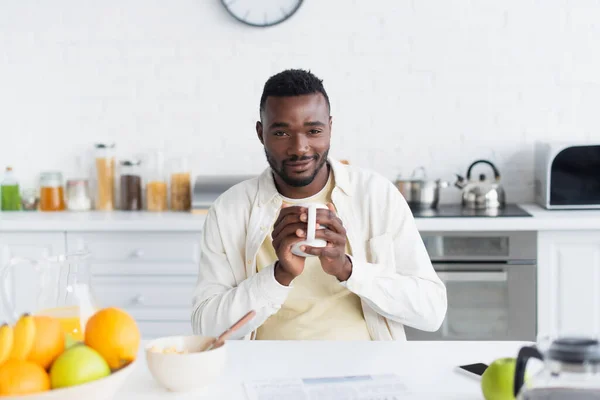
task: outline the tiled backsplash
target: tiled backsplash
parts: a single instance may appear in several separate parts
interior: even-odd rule
[[[67,178],[75,173],[75,158],[89,149],[95,141],[114,140],[122,157],[163,144],[168,152],[193,155],[194,174],[260,172],[267,164],[254,130],[262,84],[272,74],[288,67],[308,68],[323,78],[332,102],[334,122],[333,155],[376,170],[393,179],[399,171],[406,175],[422,164],[431,177],[453,179],[454,173],[465,173],[470,162],[481,157],[494,161],[501,170],[509,201],[531,201],[533,141],[539,139],[599,139],[597,109],[600,102],[599,3],[595,1],[524,0],[444,1],[431,0],[307,1],[289,21],[270,29],[249,28],[230,18],[217,0],[131,0],[34,2],[27,0],[1,3],[0,8],[0,165],[11,164],[26,185],[33,184],[40,169],[61,169]],[[458,199],[458,189],[447,189],[441,198],[444,202]]]

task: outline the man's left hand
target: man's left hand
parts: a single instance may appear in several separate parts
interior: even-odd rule
[[[323,269],[326,273],[334,276],[341,282],[348,280],[352,272],[352,264],[345,251],[346,247],[346,231],[341,220],[337,215],[333,204],[327,203],[329,210],[318,209],[316,216],[317,227],[324,226],[324,229],[317,229],[315,237],[327,241],[326,247],[321,248],[317,247],[305,246],[305,252],[319,257]]]

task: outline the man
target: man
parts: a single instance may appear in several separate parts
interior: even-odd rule
[[[192,323],[195,334],[217,336],[250,310],[256,310],[256,316],[231,338],[298,340],[406,340],[404,325],[427,331],[435,331],[440,327],[447,309],[446,289],[434,270],[406,202],[392,183],[378,174],[341,163],[328,157],[332,124],[329,100],[321,81],[311,73],[301,70],[287,70],[273,76],[266,82],[260,103],[260,121],[256,123],[257,136],[264,148],[269,166],[259,177],[238,184],[219,197],[209,210],[202,235],[199,274],[193,301]],[[327,240],[326,248],[305,247],[304,251],[315,256],[306,258],[291,253],[292,245],[306,238],[307,209],[296,205],[309,202],[327,203],[329,210],[318,210],[317,223],[326,229],[319,229],[316,237]]]

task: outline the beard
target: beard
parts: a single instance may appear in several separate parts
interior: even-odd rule
[[[288,185],[292,187],[303,187],[312,183],[315,178],[327,161],[329,150],[328,148],[323,154],[319,155],[300,157],[296,156],[282,161],[280,166],[278,165],[276,160],[269,154],[265,147],[265,154],[268,162],[273,172],[274,172]],[[306,177],[298,178],[293,177],[287,174],[285,167],[285,162],[294,162],[310,160],[314,158],[316,167],[311,175]]]

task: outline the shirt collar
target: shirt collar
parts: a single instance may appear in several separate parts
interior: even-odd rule
[[[258,189],[259,205],[262,205],[273,200],[276,197],[279,203],[282,199],[276,188],[271,168],[267,167],[260,175]],[[352,193],[348,171],[348,166],[332,158],[328,158],[328,161],[331,166],[335,181],[335,186],[349,196],[352,196]]]

